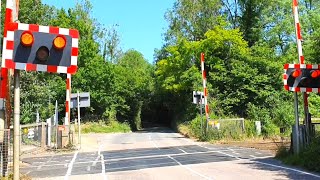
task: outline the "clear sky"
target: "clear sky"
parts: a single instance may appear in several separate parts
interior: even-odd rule
[[[134,49],[142,53],[147,60],[151,63],[153,62],[154,49],[156,48],[160,49],[163,43],[163,36],[168,26],[168,24],[164,17],[165,12],[173,6],[174,0],[90,0],[93,6],[93,10],[92,14],[95,19],[106,27],[109,27],[115,24],[119,25],[117,28],[120,36],[121,48],[125,51],[129,49]],[[43,3],[55,6],[59,8],[61,7],[68,8],[73,7],[78,0],[42,0]]]

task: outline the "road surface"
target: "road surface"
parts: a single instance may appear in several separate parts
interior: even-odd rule
[[[193,141],[165,128],[155,128],[133,133],[101,134],[91,134],[83,136],[83,144],[81,150],[75,152],[64,154],[52,154],[44,156],[22,158],[23,164],[20,171],[29,175],[34,179],[62,179],[83,180],[87,179],[100,180],[120,180],[124,179],[141,180],[170,180],[181,179],[185,180],[214,179],[228,180],[239,179],[251,180],[288,179],[320,179],[320,175],[285,166],[272,158],[272,154],[268,152],[254,149],[223,145],[215,145]]]

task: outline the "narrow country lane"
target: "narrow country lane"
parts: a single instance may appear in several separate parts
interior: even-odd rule
[[[77,180],[92,179],[96,180],[100,179],[104,180],[129,179],[145,180],[154,179],[165,180],[176,179],[188,179],[192,180],[205,179],[269,179],[320,179],[320,175],[310,173],[294,168],[285,166],[273,159],[271,153],[264,151],[233,146],[219,145],[213,145],[205,143],[195,142],[178,134],[166,128],[154,128],[143,131],[130,133],[102,134],[88,134],[83,136],[83,142],[82,149],[74,153],[25,158],[21,160],[27,165],[21,167],[21,171],[36,179],[73,179]]]

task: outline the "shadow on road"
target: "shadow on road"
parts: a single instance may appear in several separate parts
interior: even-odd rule
[[[249,166],[250,168],[255,169],[267,171],[272,171],[276,172],[280,175],[285,175],[288,179],[297,180],[319,180],[320,178],[320,174],[318,173],[309,173],[302,169],[300,169],[296,167],[285,166],[279,161],[272,158],[264,158],[262,159],[255,159],[247,162],[243,162],[240,164],[244,164]]]

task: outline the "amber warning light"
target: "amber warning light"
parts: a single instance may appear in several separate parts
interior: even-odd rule
[[[32,33],[28,31],[24,31],[21,35],[20,39],[21,43],[25,46],[32,46],[33,42],[34,42],[34,38]]]
[[[66,38],[64,36],[60,35],[58,35],[53,41],[53,45],[56,49],[61,50],[66,46]]]

